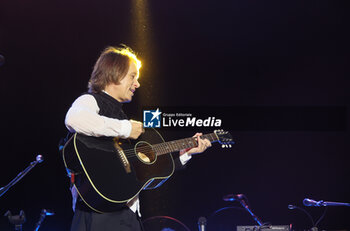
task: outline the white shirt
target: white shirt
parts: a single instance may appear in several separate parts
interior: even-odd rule
[[[70,132],[75,132],[90,136],[96,136],[94,137],[104,136],[119,137],[124,138],[128,138],[131,132],[131,122],[128,120],[123,120],[115,119],[104,116],[99,115],[100,108],[98,106],[97,102],[93,96],[89,94],[85,94],[76,99],[66,114],[65,123],[66,126]],[[138,212],[139,216],[141,216],[140,211],[140,205],[138,196],[128,202],[127,205],[133,212]],[[186,153],[180,156],[180,161],[184,166],[192,157]],[[75,206],[77,197],[77,193],[74,187],[72,188],[73,202],[73,210],[75,210]]]

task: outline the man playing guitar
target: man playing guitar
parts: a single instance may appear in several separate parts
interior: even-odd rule
[[[129,47],[108,47],[102,52],[95,65],[90,79],[88,85],[88,93],[82,95],[76,99],[66,114],[65,122],[66,126],[71,133],[75,133],[93,137],[117,137],[125,139],[137,139],[144,131],[142,123],[138,121],[129,120],[122,109],[122,104],[131,101],[135,93],[136,89],[140,87],[139,78],[141,63]],[[114,230],[133,231],[137,231],[142,230],[142,224],[140,220],[139,204],[139,200],[137,195],[128,201],[125,206],[116,211],[105,213],[101,213],[88,206],[82,198],[76,187],[72,187],[74,217],[72,222],[71,231],[110,231]],[[201,132],[194,135],[197,140],[197,147],[181,150],[179,154],[178,162],[183,166],[191,157],[191,155],[204,152],[211,144],[210,140],[201,138]],[[141,157],[145,162],[150,161],[147,156]],[[119,176],[112,176],[116,178]]]

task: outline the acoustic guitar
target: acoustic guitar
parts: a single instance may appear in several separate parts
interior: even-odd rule
[[[64,146],[62,151],[64,164],[66,168],[72,183],[84,203],[93,210],[100,213],[111,212],[115,211],[123,207],[129,201],[138,195],[141,190],[146,189],[153,189],[158,187],[166,181],[174,172],[174,161],[171,153],[179,150],[196,147],[198,145],[197,138],[192,137],[168,142],[165,142],[161,135],[154,128],[148,128],[137,140],[121,139],[110,137],[96,137],[88,136],[76,133],[71,136]],[[225,147],[229,147],[234,143],[230,134],[226,131],[219,130],[212,133],[200,136],[207,139],[212,142],[219,142]]]

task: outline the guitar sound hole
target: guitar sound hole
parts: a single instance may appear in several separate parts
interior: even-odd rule
[[[151,145],[145,142],[141,141],[137,144],[136,145],[136,154],[139,159],[143,162],[149,164],[153,163],[156,159],[156,156],[154,150],[153,150]]]

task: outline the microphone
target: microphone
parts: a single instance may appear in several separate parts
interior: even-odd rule
[[[51,216],[56,214],[51,210],[43,209],[41,212],[47,216]]]
[[[244,194],[229,194],[223,197],[224,202],[225,201],[233,201],[237,200],[239,201],[243,199],[244,199],[245,195],[244,197]]]
[[[322,202],[324,201],[316,201],[312,199],[306,198],[303,200],[303,204],[306,206],[312,206],[317,207],[322,206]]]
[[[43,162],[43,156],[41,155],[37,155],[36,158],[36,160],[31,162],[29,166],[24,170],[17,175],[9,184],[5,186],[0,188],[0,197],[5,193],[14,185],[26,175],[31,169],[35,167],[37,163],[39,163]]]
[[[39,163],[43,162],[44,160],[42,155],[37,155],[36,158],[36,162]]]
[[[45,160],[44,159],[42,155],[37,155],[36,158],[37,159],[29,164],[34,167],[36,164],[41,163]]]
[[[303,204],[306,206],[312,206],[316,207],[325,206],[350,206],[350,203],[337,202],[323,201],[324,200],[317,201],[307,198],[306,197],[303,201]]]
[[[206,231],[207,219],[204,217],[200,217],[198,220],[198,227],[199,231]]]

